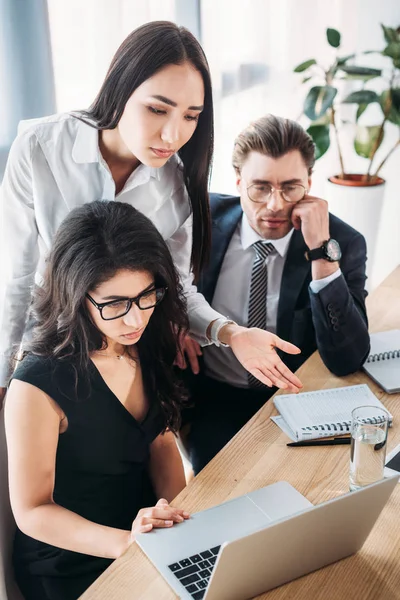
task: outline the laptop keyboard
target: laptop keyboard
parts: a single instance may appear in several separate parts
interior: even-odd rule
[[[200,600],[204,597],[208,583],[218,555],[221,546],[217,546],[183,559],[177,562],[167,566],[170,569],[194,600]]]

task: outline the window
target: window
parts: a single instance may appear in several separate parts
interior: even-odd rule
[[[137,27],[151,20],[175,20],[175,0],[70,0],[64,3],[57,0],[48,0],[48,4],[57,106],[58,112],[87,108],[93,101],[102,84],[113,55],[126,36]]]

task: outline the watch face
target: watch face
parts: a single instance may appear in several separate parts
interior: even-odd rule
[[[335,239],[331,238],[326,244],[326,251],[327,255],[331,261],[336,261],[340,260],[341,256],[341,252],[339,244]]]

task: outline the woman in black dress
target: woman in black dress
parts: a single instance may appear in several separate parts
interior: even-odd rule
[[[14,569],[22,593],[27,600],[75,600],[134,540],[137,532],[148,532],[154,527],[169,527],[190,515],[168,504],[185,486],[183,467],[173,434],[177,430],[183,393],[174,377],[173,364],[177,354],[179,338],[187,329],[186,307],[171,256],[163,239],[149,219],[125,203],[96,201],[73,210],[60,226],[50,255],[43,288],[37,291],[34,306],[37,323],[30,351],[15,372],[7,395],[5,419],[8,448],[11,504],[18,527],[14,547]]]

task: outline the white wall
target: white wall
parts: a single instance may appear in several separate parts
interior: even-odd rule
[[[400,194],[398,180],[400,168],[400,150],[388,160],[380,175],[386,179],[386,187],[383,211],[379,227],[376,253],[371,271],[370,292],[400,263]],[[344,38],[352,40],[348,48],[350,52],[376,48],[381,49],[383,45],[380,23],[397,28],[400,24],[400,2],[393,2],[389,0],[353,0],[346,3],[350,10],[345,12],[340,27]],[[332,165],[338,166],[338,160],[334,150],[330,149],[327,154],[318,163],[315,175],[315,191],[324,190],[324,179],[332,173]],[[367,161],[356,155],[352,148],[352,144],[346,131],[342,137],[346,163],[350,166],[350,171],[355,172],[360,171],[365,172]],[[399,137],[399,128],[389,124],[386,129],[384,142],[378,151],[375,164],[378,165]],[[374,67],[388,66],[384,59],[378,56],[369,56],[364,59]],[[376,124],[379,120],[380,113],[376,115],[372,109],[365,113],[364,124]],[[375,86],[372,81],[369,87]]]
[[[61,112],[76,109],[86,108],[91,104],[100,88],[114,53],[128,34],[140,25],[153,20],[175,20],[175,0],[47,0],[48,4],[56,90],[57,110]]]

